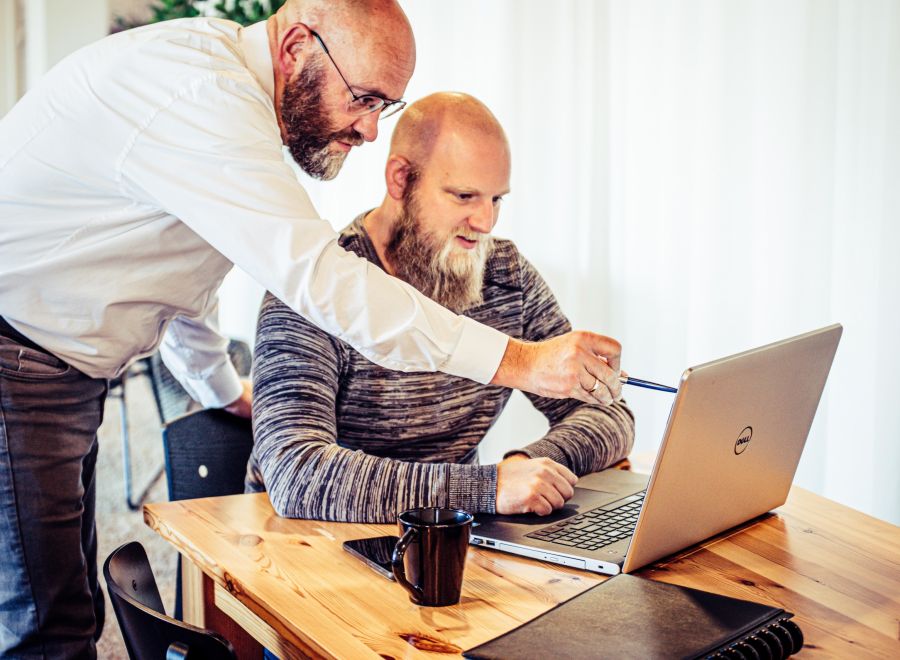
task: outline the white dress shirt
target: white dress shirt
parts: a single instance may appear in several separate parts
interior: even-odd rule
[[[184,19],[122,32],[79,50],[58,64],[0,122],[0,314],[20,332],[92,377],[115,377],[135,358],[155,351],[168,327],[164,357],[180,380],[203,405],[223,406],[239,396],[240,384],[224,353],[225,342],[214,330],[215,295],[226,273],[236,264],[298,313],[382,366],[401,371],[441,371],[485,383],[493,377],[507,345],[505,334],[448,311],[404,283],[338,246],[336,233],[319,216],[282,155],[282,143],[273,103],[273,73],[265,22],[244,29],[232,22],[214,19]]]

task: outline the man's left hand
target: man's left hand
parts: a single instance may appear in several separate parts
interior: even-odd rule
[[[230,404],[224,407],[224,410],[234,415],[245,418],[250,418],[252,413],[252,384],[250,380],[242,379],[241,382],[243,390],[241,395],[234,401]]]

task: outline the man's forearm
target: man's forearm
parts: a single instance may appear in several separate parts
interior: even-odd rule
[[[515,339],[509,339],[504,355],[491,383],[555,399],[574,398],[587,403],[609,404],[620,395],[619,368],[621,345],[615,340],[605,336],[583,331],[573,331],[539,342],[526,342]]]
[[[523,386],[527,372],[528,360],[526,356],[528,348],[525,342],[514,338],[510,338],[500,364],[490,384],[516,389],[527,389]]]
[[[418,507],[452,507],[493,513],[496,490],[496,466],[411,462],[378,457],[330,444],[311,443],[320,446],[300,451],[295,447],[288,451],[267,450],[263,452],[260,465],[271,502],[277,513],[282,517],[368,523],[393,523],[400,511]]]

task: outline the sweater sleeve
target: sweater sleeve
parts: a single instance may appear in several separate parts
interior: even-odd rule
[[[254,394],[253,419],[255,443],[251,463],[256,465],[276,513],[284,517],[317,519],[333,521],[385,523],[394,521],[399,511],[422,506],[459,507],[472,511],[493,511],[496,486],[496,466],[458,465],[401,461],[340,447],[336,414],[342,377],[346,375],[348,347],[312,325],[268,293],[261,308],[254,359]],[[480,483],[478,490],[463,489],[463,484]]]
[[[603,469],[627,456],[634,443],[634,416],[624,401],[605,406],[597,404],[588,404],[572,399],[550,399],[526,393],[532,404],[546,416],[550,423],[550,429],[543,437],[523,448],[510,453],[524,453],[531,457],[547,457],[564,465],[579,476]],[[530,341],[539,341],[566,333],[572,327],[546,283],[534,267],[519,254],[521,279],[524,297],[523,318],[524,338]]]

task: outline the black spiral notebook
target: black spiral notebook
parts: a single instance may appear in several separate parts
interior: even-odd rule
[[[615,658],[764,658],[785,658],[800,650],[804,641],[799,627],[791,620],[792,614],[779,608],[674,585],[621,574],[561,604],[533,620],[499,637],[466,651],[463,656],[476,659]]]

